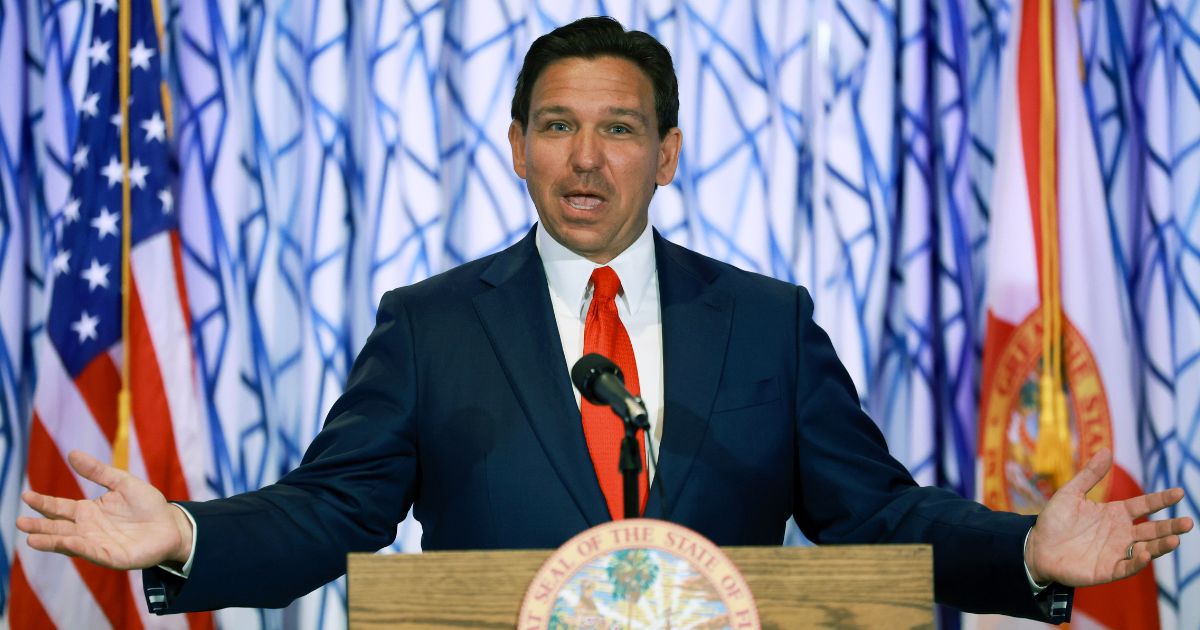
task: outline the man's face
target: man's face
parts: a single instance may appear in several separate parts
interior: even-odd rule
[[[648,222],[648,206],[656,185],[668,185],[675,174],[682,133],[674,127],[660,141],[651,81],[634,63],[613,56],[594,59],[568,58],[547,66],[533,86],[528,127],[523,131],[518,120],[511,124],[509,134],[515,172],[525,181],[542,225],[553,238],[571,250],[599,264],[605,264],[627,248],[642,233]]]

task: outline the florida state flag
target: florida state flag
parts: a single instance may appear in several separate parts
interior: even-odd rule
[[[980,499],[992,508],[1034,514],[1101,447],[1114,449],[1114,470],[1092,491],[1092,499],[1109,501],[1143,493],[1135,427],[1137,409],[1133,362],[1136,351],[1128,299],[1116,260],[1095,143],[1084,96],[1075,3],[1068,0],[1024,0],[1014,5],[1012,35],[1003,70],[988,262],[987,315],[980,417]],[[1157,586],[1151,569],[1133,578],[1076,592],[1073,627],[1158,628]]]

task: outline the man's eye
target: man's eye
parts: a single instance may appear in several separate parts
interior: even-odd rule
[[[559,132],[564,132],[569,130],[569,127],[565,123],[561,122],[553,122],[546,126],[548,130]]]
[[[615,134],[625,134],[630,133],[630,129],[623,125],[613,125],[610,129],[611,132]]]

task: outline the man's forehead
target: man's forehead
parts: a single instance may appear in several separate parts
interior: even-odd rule
[[[571,57],[558,60],[545,67],[536,80],[531,91],[531,118],[546,114],[560,114],[587,109],[601,109],[607,114],[632,116],[645,119],[654,113],[654,97],[652,81],[635,62],[616,56],[602,56],[597,58]]]

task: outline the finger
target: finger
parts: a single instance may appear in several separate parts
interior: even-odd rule
[[[1190,531],[1193,523],[1191,519],[1186,516],[1177,518],[1142,522],[1133,527],[1133,538],[1138,541],[1147,541],[1175,534],[1182,534]]]
[[[1147,553],[1153,558],[1157,558],[1167,554],[1178,548],[1181,539],[1176,535],[1171,535],[1162,538],[1138,544],[1139,547],[1144,545]]]
[[[1145,543],[1139,543],[1135,545],[1134,555],[1132,559],[1123,559],[1118,562],[1115,571],[1114,579],[1122,579],[1133,575],[1139,572],[1151,563],[1152,557],[1150,553],[1147,549]]]
[[[65,520],[58,520],[42,519],[23,516],[17,519],[17,526],[20,531],[33,535],[39,535],[43,534],[60,536],[75,535],[77,530],[76,526],[73,522]]]
[[[1184,498],[1184,492],[1182,488],[1172,488],[1161,491],[1128,499],[1123,502],[1124,507],[1131,518],[1136,519],[1147,516],[1178,503]]]
[[[73,520],[77,501],[45,495],[30,490],[22,493],[22,499],[27,505],[47,518]]]
[[[71,547],[76,547],[78,543],[69,545],[67,541],[76,537],[71,538],[46,534],[32,534],[27,539],[27,544],[32,548],[39,551],[52,552],[72,557],[79,555],[72,551]]]
[[[1108,473],[1112,463],[1112,451],[1107,448],[1101,448],[1076,475],[1058,491],[1072,495],[1083,496],[1097,484]]]
[[[83,477],[110,490],[114,490],[127,473],[104,463],[92,456],[82,451],[75,450],[68,453],[68,461],[73,469]]]
[[[80,557],[106,568],[122,570],[133,569],[125,562],[117,563],[110,550],[101,545],[94,545],[81,536],[60,536],[39,534],[28,536],[27,543],[36,550],[58,553],[70,557]]]

